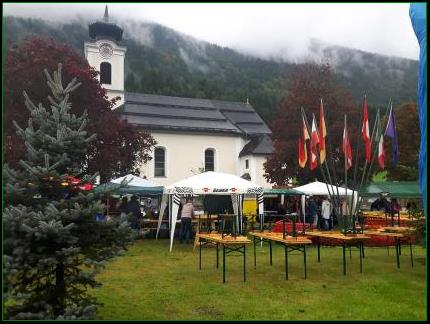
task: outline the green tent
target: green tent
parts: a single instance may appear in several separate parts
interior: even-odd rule
[[[271,195],[290,195],[297,196],[304,195],[306,194],[302,192],[294,189],[264,189],[264,194]]]
[[[120,184],[110,183],[106,183],[101,185],[100,185],[95,188],[94,191],[95,192],[99,193],[107,191],[112,191],[112,194],[121,194],[119,195],[126,194],[162,194],[163,192],[163,187],[161,186],[149,187],[127,186],[121,188]]]
[[[374,182],[369,184],[362,196],[377,196],[381,194],[386,194],[391,197],[400,198],[423,198],[419,187],[418,182],[410,181],[395,181],[393,182]]]
[[[163,194],[163,186],[158,186],[154,183],[147,180],[148,179],[143,179],[133,175],[129,174],[129,175],[113,180],[108,183],[103,184],[98,186],[94,189],[94,192],[101,193],[106,191],[110,191],[114,194]],[[121,183],[123,185],[121,188]]]

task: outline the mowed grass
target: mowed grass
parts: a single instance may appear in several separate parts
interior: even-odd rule
[[[387,248],[366,248],[362,274],[359,270],[359,258],[358,249],[353,249],[351,259],[347,250],[347,276],[342,273],[342,249],[338,247],[321,247],[321,263],[317,262],[317,249],[312,246],[307,249],[307,279],[304,281],[303,260],[302,254],[298,252],[289,253],[289,281],[285,280],[284,247],[273,244],[273,266],[269,265],[269,248],[267,244],[257,247],[257,270],[253,265],[253,247],[249,244],[246,257],[247,281],[243,283],[243,257],[231,255],[227,257],[226,283],[222,284],[222,253],[220,253],[220,268],[216,269],[215,248],[203,248],[201,271],[198,266],[199,258],[198,248],[193,252],[192,245],[180,245],[178,241],[174,241],[173,252],[169,253],[169,240],[148,240],[139,240],[123,255],[107,263],[105,270],[98,275],[98,280],[104,285],[91,291],[104,305],[99,308],[98,319],[135,320],[336,320],[425,320],[427,316],[426,309],[426,249],[414,245],[414,268],[410,263],[409,246],[402,246],[401,269],[396,268],[395,250],[392,246],[387,256]]]

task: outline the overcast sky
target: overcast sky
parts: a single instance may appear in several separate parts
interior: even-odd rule
[[[350,3],[341,4],[327,3],[322,4],[292,3],[279,4],[269,3],[250,3],[246,4],[232,3],[202,3],[198,4],[188,3],[179,4],[165,3],[156,3],[128,4],[114,3],[109,5],[109,15],[113,17],[156,22],[200,39],[213,43],[257,54],[269,54],[276,55],[288,49],[292,54],[302,55],[310,38],[315,38],[326,43],[350,47],[381,54],[405,57],[418,60],[419,48],[409,17],[409,3],[396,4]],[[104,3],[94,4],[78,3],[74,4],[3,4],[3,15],[10,15],[32,17],[62,21],[80,16],[92,19],[101,18],[104,12]]]

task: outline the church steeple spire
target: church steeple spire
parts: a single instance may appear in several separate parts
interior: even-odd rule
[[[91,39],[105,39],[107,38],[112,39],[117,42],[121,41],[122,39],[123,30],[120,27],[113,23],[109,22],[109,18],[108,5],[106,5],[103,19],[98,21],[94,23],[89,25],[89,35]]]
[[[109,21],[108,6],[108,5],[105,6],[104,21],[107,22]]]

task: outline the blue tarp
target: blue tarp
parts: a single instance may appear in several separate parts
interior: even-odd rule
[[[425,214],[427,213],[426,204],[426,128],[426,26],[426,3],[411,3],[409,12],[412,25],[420,47],[419,67],[418,90],[418,97],[419,119],[421,134],[421,138],[419,160],[419,177],[420,188],[423,195],[423,203]]]

